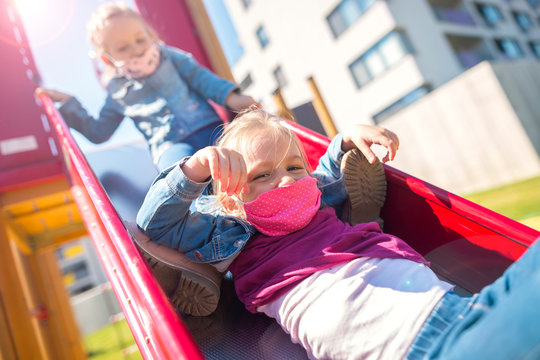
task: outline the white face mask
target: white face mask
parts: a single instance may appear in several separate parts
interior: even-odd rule
[[[139,78],[151,75],[158,67],[160,63],[160,56],[159,47],[154,43],[140,56],[131,58],[124,61],[118,61],[111,59],[114,66],[118,69],[120,73],[128,77],[135,78]]]

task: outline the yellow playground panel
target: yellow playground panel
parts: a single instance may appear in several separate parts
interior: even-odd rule
[[[0,359],[86,359],[81,337],[72,313],[69,299],[55,255],[55,250],[58,245],[83,236],[87,233],[78,210],[73,201],[69,186],[65,178],[25,188],[18,189],[0,194],[0,263],[2,267],[0,273]]]

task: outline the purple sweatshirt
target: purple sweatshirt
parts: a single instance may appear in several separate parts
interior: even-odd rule
[[[352,226],[338,219],[333,208],[326,208],[319,211],[306,227],[296,232],[281,236],[267,236],[259,233],[251,239],[229,268],[234,277],[237,295],[249,311],[255,313],[258,307],[274,301],[301,281],[318,271],[361,257],[406,259],[429,265],[425,259],[401,239],[392,235],[383,233],[377,223],[373,222]]]

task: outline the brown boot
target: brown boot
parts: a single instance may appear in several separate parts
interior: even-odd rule
[[[132,238],[151,268],[158,282],[177,310],[185,314],[196,316],[206,316],[212,314],[217,307],[220,296],[220,288],[223,276],[214,266],[204,263],[197,263],[190,260],[182,253],[175,249],[155,243],[138,228],[136,224],[128,223],[127,228]]]
[[[377,159],[374,164],[370,164],[363,154],[356,148],[347,152],[343,157],[341,165],[341,170],[343,174],[345,184],[349,197],[351,206],[350,217],[350,223],[353,225],[374,221],[378,222],[381,228],[383,227],[383,221],[380,215],[381,209],[385,202],[387,186],[384,168],[381,162]]]

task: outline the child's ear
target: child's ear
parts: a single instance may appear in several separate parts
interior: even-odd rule
[[[156,31],[152,28],[149,28],[149,34],[153,41],[158,42],[159,42],[160,39],[159,38]]]

